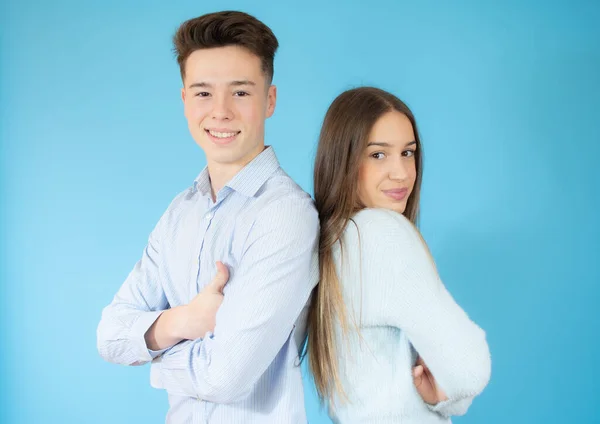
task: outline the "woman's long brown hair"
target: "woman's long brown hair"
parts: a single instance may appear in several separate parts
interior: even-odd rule
[[[321,224],[319,253],[320,269],[320,278],[310,310],[308,328],[308,349],[309,363],[321,402],[327,400],[329,404],[336,395],[343,401],[347,400],[346,394],[341,385],[338,368],[338,347],[336,343],[335,329],[338,324],[347,336],[348,324],[345,305],[333,257],[333,249],[352,217],[360,208],[357,192],[358,172],[370,132],[378,119],[388,112],[395,110],[405,115],[411,122],[417,144],[415,154],[416,178],[413,190],[408,200],[404,215],[415,225],[417,220],[422,172],[422,148],[413,113],[400,99],[385,91],[371,87],[361,87],[344,92],[336,98],[327,111],[320,134],[314,169],[314,194]]]

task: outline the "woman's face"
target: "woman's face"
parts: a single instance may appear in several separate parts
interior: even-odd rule
[[[394,110],[385,114],[378,119],[372,129],[360,165],[358,183],[358,194],[360,202],[367,208],[385,208],[401,213],[405,211],[408,200],[412,192],[416,178],[415,152],[417,147],[414,131],[410,120],[403,114]]]

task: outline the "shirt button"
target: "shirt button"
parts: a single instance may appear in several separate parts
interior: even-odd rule
[[[213,217],[214,216],[212,212],[207,214],[206,214],[205,218],[208,220],[211,220]]]

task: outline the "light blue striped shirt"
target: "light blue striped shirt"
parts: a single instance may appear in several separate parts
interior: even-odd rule
[[[306,423],[299,354],[306,332],[306,316],[310,295],[318,280],[318,216],[312,200],[280,167],[272,148],[268,147],[232,179],[217,195],[216,202],[212,201],[209,175],[206,168],[190,188],[175,198],[151,234],[143,255],[110,304],[103,311],[98,330],[98,351],[108,361],[129,366],[151,362],[151,385],[168,391],[170,405],[166,423]],[[182,342],[169,349],[157,352],[148,350],[144,338],[145,333],[162,312],[170,307],[187,304],[216,274],[215,262],[220,260],[230,267],[230,279],[224,290],[224,300],[217,314],[215,331],[202,339]]]

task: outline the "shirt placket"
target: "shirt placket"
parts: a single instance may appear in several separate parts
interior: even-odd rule
[[[198,293],[201,289],[200,284],[202,268],[202,260],[201,260],[205,244],[206,236],[209,230],[215,215],[216,209],[218,206],[219,202],[213,203],[211,199],[207,199],[207,206],[201,218],[201,222],[199,228],[199,241],[196,255],[196,267],[194,267],[194,273],[191,277],[191,281],[195,282],[195,284],[191,284],[191,288],[194,292],[194,295]]]
[[[197,250],[198,253],[197,260],[198,265],[196,275],[193,276],[196,283],[194,288],[197,294],[202,289],[200,282],[202,281],[201,274],[204,270],[211,269],[213,264],[205,264],[204,269],[202,266],[202,260],[205,244],[211,241],[206,241],[206,237],[215,217],[216,214],[219,208],[224,207],[231,192],[228,187],[224,187],[218,194],[215,204],[213,203],[211,198],[207,199],[207,206],[203,215],[201,218],[199,246]]]

